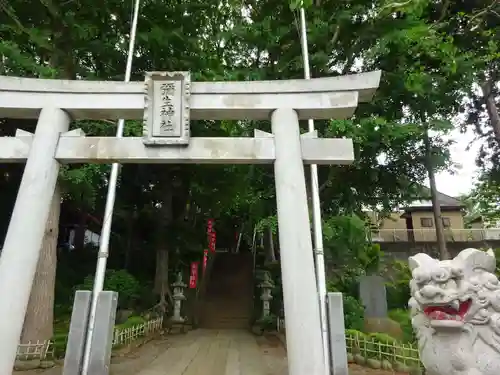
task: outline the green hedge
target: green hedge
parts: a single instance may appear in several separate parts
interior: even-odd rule
[[[402,309],[394,309],[390,310],[388,314],[391,319],[399,323],[401,328],[403,332],[403,341],[406,343],[415,343],[416,339],[411,322],[411,315],[410,311]]]

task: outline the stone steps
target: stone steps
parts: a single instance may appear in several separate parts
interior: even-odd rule
[[[250,317],[242,318],[224,318],[219,317],[212,319],[203,319],[203,327],[207,329],[244,329],[249,327],[249,323]]]
[[[252,266],[252,259],[250,254],[218,254],[214,262],[210,279],[207,286],[207,291],[200,315],[200,324],[202,328],[219,329],[235,329],[248,328],[250,323],[251,315],[253,283]]]

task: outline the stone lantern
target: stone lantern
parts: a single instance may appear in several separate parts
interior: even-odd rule
[[[180,271],[177,276],[176,282],[172,284],[174,289],[172,297],[174,301],[174,308],[173,315],[172,320],[171,318],[172,323],[184,323],[184,318],[181,317],[181,307],[182,303],[186,298],[184,294],[184,290],[187,286],[182,280],[182,274]]]
[[[270,302],[273,298],[271,294],[271,291],[274,286],[274,285],[270,277],[268,272],[264,272],[264,278],[263,282],[259,284],[259,288],[262,290],[260,299],[263,301],[263,305],[262,318],[267,318],[270,314]]]

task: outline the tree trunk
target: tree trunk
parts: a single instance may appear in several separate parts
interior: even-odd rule
[[[55,290],[55,283],[57,264],[57,243],[58,239],[61,197],[60,187],[57,182],[51,204],[51,206],[40,251],[40,254],[30,296],[21,337],[21,343],[39,340],[48,340],[52,338],[53,334]],[[59,23],[55,29],[62,35],[61,39],[55,38],[54,43],[55,47],[50,59],[50,65],[59,71],[59,79],[76,79],[76,65],[68,37],[68,29],[63,25]],[[51,18],[58,19],[53,14]]]
[[[450,255],[447,249],[446,245],[446,241],[444,235],[444,231],[440,204],[437,198],[438,191],[437,190],[434,169],[431,156],[431,152],[430,141],[428,136],[428,132],[426,131],[424,139],[425,149],[425,155],[426,167],[428,174],[430,185],[431,199],[432,203],[435,226],[436,238],[440,256],[442,260],[450,259]]]
[[[85,245],[85,234],[87,227],[86,213],[82,211],[80,211],[79,222],[78,227],[75,228],[75,233],[74,242],[75,250],[81,251],[84,249]]]
[[[268,227],[268,238],[269,242],[268,255],[268,260],[271,262],[276,262],[276,258],[274,246],[274,239],[273,232],[271,227]]]
[[[489,78],[481,87],[487,111],[495,137],[500,144],[500,115],[496,103],[495,96],[493,88],[496,83],[493,76]]]
[[[165,242],[165,233],[169,233],[168,227],[172,222],[173,215],[172,208],[172,192],[170,184],[166,182],[161,190],[161,195],[164,197],[161,208],[158,213],[158,220],[154,235],[156,252],[156,264],[154,286],[154,293],[159,296],[159,302],[157,307],[161,314],[166,318],[166,314],[168,309],[168,302],[171,302],[171,294],[168,275],[169,267],[169,249]]]
[[[167,290],[169,286],[168,279],[169,257],[169,253],[167,249],[162,248],[156,250],[156,267],[155,274],[154,293],[161,295],[165,295]]]
[[[52,200],[49,216],[46,225],[45,233],[41,249],[30,297],[21,337],[21,343],[26,343],[29,341],[42,341],[51,339],[53,335],[55,276],[56,277],[58,228],[60,211],[60,205],[61,197],[59,189],[57,187]]]
[[[156,254],[156,265],[155,276],[154,291],[159,297],[159,301],[156,306],[156,310],[163,316],[164,320],[164,326],[166,326],[168,321],[168,301],[172,302],[171,299],[171,294],[170,290],[168,273],[169,265],[169,253],[167,249],[161,248],[163,249],[157,249]]]
[[[127,220],[127,240],[125,250],[124,262],[123,269],[128,270],[129,268],[132,256],[132,252],[134,240],[135,233],[134,230],[134,225],[137,211],[134,209],[133,215],[129,216]]]

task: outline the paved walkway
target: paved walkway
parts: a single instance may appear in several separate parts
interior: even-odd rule
[[[217,330],[195,330],[183,335],[169,335],[164,338],[151,341],[127,354],[113,357],[111,367],[110,375],[288,375],[287,368],[286,353],[278,339],[274,336],[264,337],[257,337],[245,331]],[[364,368],[356,365],[349,365],[349,375],[408,375]],[[13,373],[17,375],[62,375],[62,367],[56,367],[43,371],[22,371]]]
[[[233,330],[195,330],[184,335],[171,338],[171,345],[165,352],[161,354],[146,367],[137,374],[139,375],[287,375],[285,350],[279,344],[264,338],[257,338],[248,332]]]

